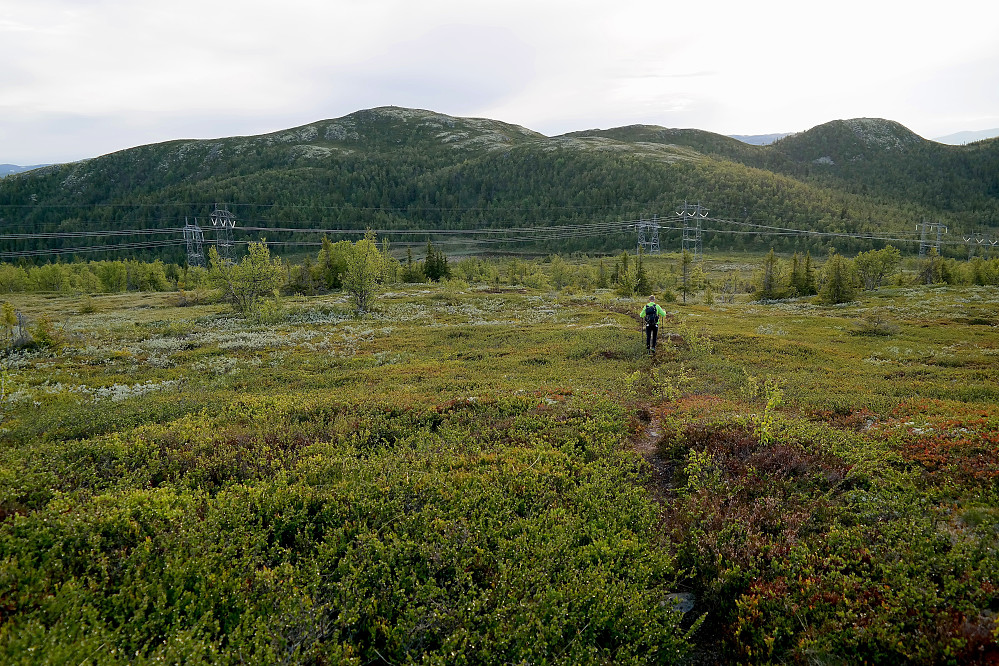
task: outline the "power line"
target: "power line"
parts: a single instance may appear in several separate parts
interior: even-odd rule
[[[143,249],[156,249],[181,245],[185,243],[183,239],[173,240],[153,241],[142,243],[127,243],[115,245],[63,248],[57,248],[0,252],[0,258],[19,258],[41,256],[75,254]]]
[[[330,205],[275,203],[245,203],[232,205],[233,208],[276,208],[345,211],[425,211],[442,212],[523,211],[538,210],[539,206],[414,206],[410,205],[390,206],[360,206],[349,204]],[[55,204],[45,203],[17,204],[0,204],[0,209],[8,208],[53,209],[146,208],[175,208],[204,209],[213,207],[215,203],[197,202],[162,202],[154,203]],[[613,204],[567,204],[559,205],[549,204],[544,209],[574,210],[620,209],[621,205]]]
[[[433,229],[403,230],[371,230],[377,235],[393,235],[422,236],[431,235],[449,237],[462,236],[456,242],[480,244],[520,243],[557,240],[604,235],[612,231],[628,232],[634,223],[630,221],[619,221],[584,225],[573,225],[538,227],[521,227],[506,229],[483,229],[461,230]],[[184,239],[126,243],[96,246],[42,249],[0,252],[0,258],[14,258],[72,254],[76,253],[113,252],[127,250],[159,248],[187,244],[189,240]],[[366,234],[368,230],[352,229],[275,228],[271,227],[241,227],[241,229],[251,231],[293,232],[315,234]],[[308,241],[269,241],[268,245],[280,245],[321,246],[322,242]],[[31,235],[17,235],[21,239],[48,238],[47,234]],[[254,241],[229,241],[234,244],[245,245]],[[184,233],[184,228],[170,230],[174,233]],[[475,234],[487,234],[486,238],[476,238]]]
[[[134,230],[111,230],[64,232],[15,233],[11,234],[0,234],[0,240],[21,240],[90,237],[99,237],[122,236],[154,234],[152,235],[175,234],[183,231],[183,227],[173,228],[143,229]]]
[[[641,220],[615,220],[557,225],[504,227],[488,227],[468,229],[371,229],[377,236],[420,236],[437,238],[440,243],[459,243],[481,245],[535,243],[631,232]],[[801,237],[825,237],[875,241],[889,243],[911,243],[921,241],[918,237],[906,238],[904,234],[888,235],[869,232],[834,232],[799,229],[712,217],[707,217],[706,210],[698,206],[694,213],[700,219],[718,225],[744,227],[740,230],[716,228],[700,228],[693,239],[699,246],[701,233]],[[19,233],[0,234],[0,240],[22,241],[76,238],[116,238],[147,235],[182,235],[184,227],[167,227],[119,230]],[[33,257],[51,255],[157,249],[185,244],[185,239],[122,243],[92,246],[27,250],[0,252],[0,258]],[[366,234],[370,229],[350,228],[318,228],[314,226],[279,227],[257,226],[241,226],[240,231],[343,236]],[[661,218],[662,222],[684,222],[682,227],[658,225],[660,230],[689,232],[687,208],[673,217]],[[322,244],[314,241],[273,241],[269,244],[313,246]],[[955,244],[959,242],[938,240],[938,244]],[[242,246],[253,241],[235,241]],[[300,221],[306,224],[319,224],[312,221]]]

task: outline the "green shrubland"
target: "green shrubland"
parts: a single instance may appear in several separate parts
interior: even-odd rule
[[[5,294],[0,412],[0,661],[7,663],[862,663],[989,663],[998,652],[999,428],[995,285],[975,283],[995,262],[953,262],[953,283],[921,284],[919,263],[903,261],[870,290],[862,259],[842,257],[841,272],[855,291],[850,301],[834,304],[804,293],[759,301],[759,282],[741,281],[769,261],[777,276],[807,275],[805,257],[715,257],[691,269],[684,292],[682,256],[450,260],[440,282],[403,280],[422,271],[423,258],[394,263],[386,249],[366,244],[372,288],[362,312],[349,289],[347,256],[361,241],[310,257],[311,294],[292,288],[293,267],[269,258],[256,268],[284,274],[279,303],[264,317],[210,295],[209,277],[183,291],[16,291]],[[667,300],[657,356],[646,356],[636,314],[647,295],[623,289],[640,268],[651,292],[681,291],[688,304]],[[830,280],[825,258],[813,265],[817,293]],[[341,265],[339,288],[325,281]]]

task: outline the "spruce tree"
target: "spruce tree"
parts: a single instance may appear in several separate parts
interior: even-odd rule
[[[942,259],[939,255],[935,247],[930,247],[927,254],[926,259],[922,260],[919,270],[920,280],[923,284],[935,284],[944,282],[944,268]]]
[[[791,276],[790,280],[791,296],[803,295],[804,285],[805,280],[804,275],[804,264],[798,252],[795,252],[792,257]]]
[[[810,251],[806,251],[804,267],[803,271],[804,275],[804,279],[803,288],[801,292],[802,295],[813,295],[817,294],[817,287],[815,270],[812,264],[810,253]]]
[[[608,288],[609,285],[606,267],[602,258],[598,264],[598,271],[596,284],[597,288],[604,289]]]
[[[438,281],[450,277],[451,273],[447,258],[443,251],[437,251],[428,239],[427,246],[427,253],[423,271],[426,277],[432,281]]]
[[[640,295],[645,295],[651,293],[651,283],[644,267],[643,258],[643,253],[641,252],[637,255],[634,283],[633,287],[635,292]]]
[[[759,284],[759,290],[757,296],[757,300],[772,300],[781,298],[785,296],[779,262],[772,248],[765,258],[760,275]]]
[[[407,254],[405,267],[403,270],[402,281],[406,283],[411,283],[415,281],[414,276],[413,258],[412,253],[412,248],[407,248]]]
[[[854,300],[856,292],[852,267],[846,259],[833,251],[830,255],[824,268],[824,282],[819,294],[819,299],[822,303],[829,304],[845,303]]]
[[[693,261],[693,257],[687,250],[683,250],[681,257],[681,277],[680,290],[683,295],[683,303],[686,304],[687,300],[687,294],[693,291],[691,276],[691,268]]]

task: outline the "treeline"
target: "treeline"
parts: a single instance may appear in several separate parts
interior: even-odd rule
[[[124,261],[98,261],[65,263],[61,262],[49,263],[37,266],[0,263],[0,293],[26,292],[88,293],[92,294],[109,293],[121,293],[129,291],[170,291],[179,288],[194,288],[206,284],[207,271],[196,267],[189,268],[156,260],[149,262],[128,260]]]
[[[455,276],[472,281],[488,279],[500,273],[482,259],[462,259],[454,269],[444,251],[428,243],[425,257],[414,260],[411,249],[403,262],[392,257],[387,242],[379,246],[369,234],[362,245],[348,241],[333,242],[323,237],[322,248],[315,257],[308,255],[299,263],[290,263],[271,256],[266,241],[249,244],[247,253],[235,266],[246,265],[261,261],[260,248],[266,249],[266,261],[277,270],[278,279],[267,281],[286,294],[312,294],[343,289],[357,247],[370,248],[378,255],[378,283],[437,281]],[[50,292],[68,294],[103,294],[142,291],[156,292],[205,288],[216,286],[213,275],[229,264],[220,260],[215,249],[211,248],[212,265],[207,268],[168,263],[158,260],[146,262],[136,260],[116,261],[56,262],[39,265],[0,263],[0,293],[29,293]],[[529,263],[513,260],[514,265],[525,266]],[[524,274],[519,267],[513,273]]]
[[[271,255],[266,243],[250,243],[247,254],[238,262],[225,262],[212,247],[209,268],[179,266],[156,261],[55,263],[37,267],[0,264],[0,289],[4,292],[51,292],[88,295],[81,307],[97,309],[89,295],[135,291],[178,291],[180,305],[218,301],[229,303],[237,313],[262,323],[273,323],[285,317],[282,296],[344,292],[358,313],[371,309],[378,291],[389,285],[446,282],[449,288],[463,289],[472,284],[551,290],[572,294],[608,289],[624,299],[656,293],[661,302],[702,303],[733,302],[738,295],[765,302],[793,298],[812,298],[821,305],[854,301],[862,291],[873,291],[885,286],[949,285],[999,285],[999,259],[973,258],[965,262],[939,256],[932,248],[925,259],[905,260],[894,246],[860,253],[852,259],[833,251],[820,264],[807,252],[781,258],[772,250],[761,261],[758,269],[745,275],[734,269],[712,277],[703,263],[686,251],[674,257],[624,253],[612,258],[568,258],[558,255],[535,259],[466,257],[452,262],[443,251],[428,242],[423,259],[414,259],[411,249],[401,262],[370,233],[357,242],[324,240],[321,251],[294,264]],[[31,323],[6,300],[0,312],[4,344],[8,347],[59,347],[62,336],[58,327],[47,317]]]
[[[884,248],[860,253],[851,259],[832,251],[820,268],[816,267],[810,254],[795,253],[788,259],[779,258],[773,250],[765,257],[753,285],[752,291],[756,299],[764,301],[815,295],[820,303],[833,304],[853,301],[860,291],[872,291],[887,285],[904,286],[941,284],[958,285],[999,285],[999,259],[972,258],[966,262],[939,256],[934,248],[930,248],[925,258],[909,261],[908,270],[903,270],[902,255],[896,247],[889,246]]]
[[[876,289],[888,285],[947,284],[956,285],[999,285],[999,260],[976,257],[966,261],[943,257],[931,248],[924,259],[906,258],[893,246],[861,252],[852,258],[833,250],[817,261],[809,250],[783,257],[772,249],[752,275],[741,276],[736,270],[710,280],[703,261],[697,261],[689,254],[651,256],[626,252],[603,258],[555,254],[538,258],[466,257],[454,260],[430,241],[418,257],[408,248],[404,259],[394,256],[387,241],[378,242],[370,233],[362,242],[334,241],[324,237],[320,251],[293,263],[271,256],[266,242],[249,244],[250,250],[236,266],[260,263],[259,247],[266,250],[268,293],[312,295],[343,290],[359,247],[370,255],[376,284],[414,284],[452,279],[474,284],[513,285],[538,289],[577,290],[612,289],[624,296],[660,291],[667,301],[703,292],[716,296],[749,293],[761,301],[820,295],[828,302],[843,302],[858,291]],[[121,261],[57,262],[37,266],[0,263],[0,293],[49,292],[68,294],[101,294],[145,291],[199,290],[220,287],[216,274],[227,265],[217,259],[209,269],[161,262]]]

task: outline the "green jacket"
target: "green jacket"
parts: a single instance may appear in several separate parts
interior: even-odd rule
[[[645,310],[648,305],[655,305],[658,312],[659,318],[660,320],[665,318],[666,314],[664,310],[656,303],[651,301],[641,308],[639,312],[639,316],[644,320]]]

